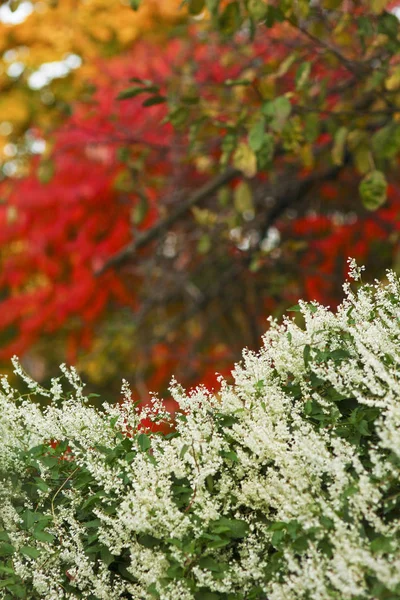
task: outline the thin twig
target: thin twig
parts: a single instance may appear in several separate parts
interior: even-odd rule
[[[51,511],[53,516],[54,522],[56,519],[56,517],[54,509],[54,503],[55,499],[57,496],[68,482],[73,476],[80,467],[78,465],[70,474],[63,483],[57,490],[52,498],[51,503]]]

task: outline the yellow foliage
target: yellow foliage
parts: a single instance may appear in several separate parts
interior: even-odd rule
[[[32,0],[33,11],[19,24],[0,23],[0,155],[6,143],[17,138],[33,124],[46,129],[51,129],[60,117],[51,100],[52,94],[60,101],[69,103],[83,91],[85,82],[95,76],[98,71],[97,58],[117,55],[130,47],[140,38],[156,41],[164,38],[172,24],[185,18],[185,13],[179,9],[180,0],[146,0],[138,11],[133,11],[127,0]],[[64,60],[74,54],[82,63],[79,68],[71,68],[70,74],[62,79],[55,79],[51,86],[51,92],[43,93],[39,86],[32,85],[30,77],[44,65]],[[1,127],[5,122],[10,130],[8,134],[4,134]]]
[[[0,52],[3,53],[12,48],[17,49],[23,47],[30,49],[25,61],[28,67],[37,67],[43,63],[61,59],[69,53],[78,54],[84,62],[93,57],[115,53],[128,46],[140,36],[152,38],[162,35],[163,29],[162,24],[167,24],[183,17],[179,10],[179,0],[147,0],[139,10],[135,12],[127,5],[118,0],[60,0],[55,6],[39,1],[33,3],[34,10],[22,23],[15,25],[0,23]]]

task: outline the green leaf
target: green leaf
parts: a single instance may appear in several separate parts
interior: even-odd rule
[[[150,439],[146,434],[142,433],[137,436],[137,441],[140,449],[144,452],[145,452],[151,447],[151,443]]]
[[[231,427],[238,422],[238,418],[234,415],[227,415],[222,413],[218,413],[215,415],[218,421],[218,423],[224,427]]]
[[[8,578],[8,579],[1,581],[0,582],[0,589],[3,588],[8,587],[16,582],[14,578]]]
[[[304,345],[303,356],[306,369],[308,366],[310,361],[311,349],[310,345],[308,344]]]
[[[197,246],[197,251],[201,254],[207,254],[210,250],[212,246],[212,244],[210,236],[206,233],[205,233],[199,238]]]
[[[138,225],[142,223],[148,212],[149,206],[147,197],[144,193],[140,193],[139,198],[134,207],[132,211],[132,220],[135,225]]]
[[[264,140],[265,132],[265,119],[262,119],[255,123],[252,127],[249,132],[248,138],[248,142],[251,149],[255,152],[261,149]]]
[[[213,492],[214,488],[214,481],[212,475],[208,475],[205,480],[206,486],[209,492]]]
[[[159,104],[164,103],[168,100],[165,96],[157,95],[149,98],[145,100],[142,104],[143,107],[148,107]]]
[[[389,553],[393,552],[393,539],[382,536],[380,536],[371,541],[370,547],[373,553]]]
[[[348,133],[348,128],[343,126],[336,131],[334,138],[334,141],[332,151],[332,159],[334,164],[339,166],[343,164],[346,144]]]
[[[362,201],[366,209],[372,211],[376,210],[386,202],[387,196],[387,181],[383,172],[375,170],[367,174],[360,183],[359,190]]]
[[[285,538],[286,534],[285,530],[278,530],[274,532],[271,539],[271,544],[276,548],[278,548],[280,545],[281,541]]]
[[[300,90],[304,87],[308,80],[311,70],[311,63],[309,62],[303,62],[299,67],[297,70],[295,78],[296,83],[296,87],[299,91]]]
[[[268,5],[268,10],[265,23],[266,23],[267,27],[270,28],[277,22],[282,22],[285,18],[284,11],[280,8],[275,7],[269,4]]]
[[[372,137],[372,147],[375,155],[379,158],[388,159],[390,160],[400,153],[400,125],[392,123],[378,130]]]
[[[281,132],[286,123],[288,118],[291,114],[292,106],[289,99],[285,96],[281,96],[271,101],[269,101],[263,104],[262,110],[263,114],[268,118],[270,122],[270,127],[274,130],[272,131]]]
[[[0,565],[0,573],[13,574],[11,575],[15,574],[14,568],[3,565]]]
[[[155,93],[159,91],[159,86],[153,85],[148,86],[140,87],[135,86],[128,88],[124,90],[117,95],[117,100],[124,100],[132,98],[142,93]]]
[[[212,592],[206,590],[202,590],[200,591],[195,593],[195,596],[194,596],[196,600],[221,600],[221,598],[220,594]]]
[[[220,455],[224,458],[229,460],[233,462],[238,462],[239,460],[237,454],[233,451],[221,451]]]
[[[218,13],[219,4],[219,0],[206,0],[206,4],[207,8],[210,12],[212,16],[216,16]]]
[[[201,557],[199,561],[199,566],[203,569],[205,569],[216,572],[220,572],[222,566],[220,562],[211,557]]]
[[[274,139],[272,135],[268,133],[264,135],[262,147],[258,151],[256,156],[257,158],[257,165],[259,170],[263,170],[270,166],[274,155]]]
[[[239,28],[240,24],[240,10],[239,3],[235,1],[227,5],[224,10],[219,19],[219,25],[221,32],[227,35],[231,35]]]
[[[226,79],[223,83],[224,85],[228,87],[243,86],[247,86],[252,84],[252,81],[247,79]]]
[[[50,543],[54,542],[55,538],[55,536],[39,528],[38,528],[33,531],[33,537],[37,540],[43,542]]]
[[[147,534],[143,534],[138,537],[137,540],[139,544],[147,548],[153,548],[159,545],[161,541],[153,536]]]
[[[5,543],[0,543],[0,557],[9,556],[10,556],[14,553],[15,549],[11,544],[7,543],[3,542]]]
[[[310,143],[314,143],[318,136],[320,131],[320,125],[321,123],[319,115],[316,113],[310,113],[305,116],[304,123],[304,137],[306,141]]]
[[[141,0],[130,0],[130,7],[135,11],[136,11],[140,8],[141,4]]]
[[[53,160],[49,158],[43,158],[40,162],[37,172],[38,180],[39,178],[40,183],[45,184],[49,183],[53,177],[55,172],[55,166]]]
[[[266,0],[248,0],[247,8],[250,15],[256,22],[264,20],[267,16],[268,12],[268,8]]]
[[[189,13],[192,15],[197,15],[203,12],[203,11],[205,7],[205,0],[190,0],[189,3]]]
[[[34,480],[36,487],[40,490],[44,492],[47,492],[50,488],[50,487],[46,482],[41,479],[37,477],[35,477]]]
[[[224,532],[233,539],[240,539],[246,537],[249,531],[249,526],[247,522],[239,519],[230,519],[226,517],[222,517],[214,522],[212,529],[215,533],[220,533]]]
[[[21,546],[19,550],[21,554],[22,554],[31,558],[35,559],[39,557],[41,553],[38,549],[30,546]]]
[[[253,200],[251,188],[246,181],[241,181],[234,190],[234,205],[237,212],[242,215],[249,212],[254,212]]]
[[[22,514],[22,524],[23,528],[27,530],[31,529],[36,522],[37,522],[39,518],[37,513],[28,509]]]
[[[180,459],[184,459],[183,458],[189,449],[189,446],[186,444],[184,444],[181,449],[180,454]]]

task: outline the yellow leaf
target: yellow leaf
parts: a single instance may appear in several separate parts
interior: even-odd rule
[[[282,62],[278,70],[277,71],[275,76],[279,78],[286,74],[292,65],[295,61],[297,57],[296,53],[292,53]]]
[[[400,68],[398,68],[394,70],[394,71],[386,80],[385,82],[385,86],[388,91],[393,91],[397,90],[400,86]]]
[[[6,213],[6,220],[8,225],[15,223],[18,217],[17,207],[11,205],[7,208]]]
[[[339,166],[343,164],[344,155],[346,142],[348,134],[348,129],[345,127],[340,127],[336,132],[334,138],[334,142],[332,150],[332,159],[334,164]]]
[[[313,153],[311,144],[305,144],[301,146],[299,150],[299,154],[304,166],[307,168],[311,168],[313,167],[315,162],[315,158]]]
[[[359,173],[363,174],[368,173],[371,169],[372,164],[370,148],[369,145],[359,145],[356,149],[353,155],[353,159],[356,167]]]
[[[248,0],[248,10],[252,18],[258,21],[263,20],[266,16],[268,11],[267,0]]]
[[[245,176],[250,178],[255,176],[257,172],[257,159],[255,153],[251,149],[245,142],[241,142],[235,151],[233,158],[233,165],[245,175]]]
[[[347,139],[350,150],[354,151],[357,147],[358,146],[365,143],[366,144],[368,143],[369,137],[367,132],[359,129],[353,129],[348,135]]]
[[[197,223],[201,226],[206,227],[215,225],[218,219],[218,215],[215,213],[207,209],[202,209],[195,206],[192,210],[193,215]]]
[[[247,182],[241,181],[234,191],[234,206],[238,213],[243,214],[247,212],[254,212],[252,193],[250,187]]]
[[[390,0],[371,0],[371,10],[376,14],[380,14],[386,7],[389,3]]]

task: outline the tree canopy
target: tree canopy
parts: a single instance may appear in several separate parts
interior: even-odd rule
[[[235,366],[233,385],[224,380],[217,395],[201,387],[187,394],[176,381],[170,389],[179,407],[173,432],[160,434],[160,423],[171,425],[171,417],[158,397],[141,409],[134,405],[127,381],[123,385],[124,402],[94,408],[75,369],[64,366],[47,390],[35,381],[14,361],[15,370],[23,382],[24,394],[13,388],[4,376],[0,382],[0,476],[2,480],[0,522],[1,600],[29,599],[34,600],[153,600],[327,600],[397,600],[400,596],[400,536],[399,527],[400,425],[398,368],[400,363],[400,279],[388,271],[387,284],[363,285],[355,293],[347,282],[346,297],[335,313],[316,302],[298,304],[306,325],[300,328],[291,318],[271,325],[260,352],[244,352],[242,364]],[[30,400],[31,393],[41,395],[47,403],[45,410]],[[357,280],[362,270],[351,261],[351,272]]]
[[[379,0],[287,0],[283,2],[196,0],[182,3],[133,2],[129,5],[91,0],[87,2],[31,3],[31,13],[19,25],[2,24],[3,93],[0,128],[4,139],[0,216],[1,271],[0,290],[1,358],[17,353],[49,377],[56,363],[66,359],[77,364],[95,384],[108,390],[120,369],[129,367],[132,380],[142,398],[151,390],[163,391],[174,371],[185,383],[215,383],[215,371],[227,373],[243,346],[257,347],[269,313],[280,314],[301,296],[335,305],[342,299],[341,283],[350,254],[368,266],[371,277],[382,275],[384,267],[398,268],[400,191],[397,170],[400,147],[400,71],[398,3]],[[46,77],[46,63],[63,63],[64,77]]]

